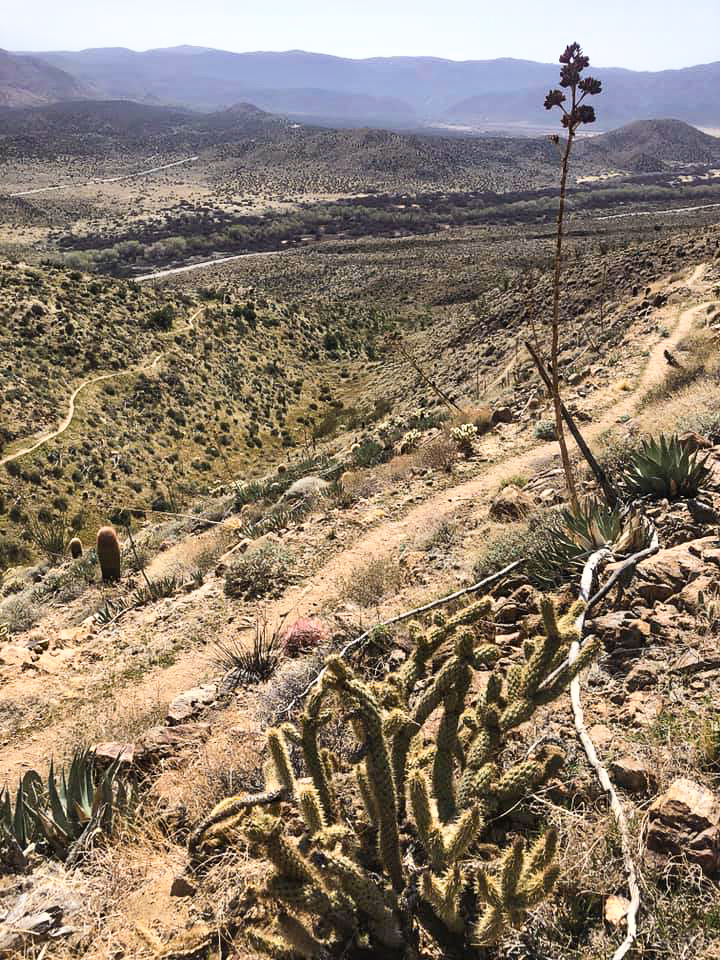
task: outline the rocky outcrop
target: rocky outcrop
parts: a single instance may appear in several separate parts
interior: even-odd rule
[[[653,803],[649,810],[649,824],[646,843],[649,858],[658,866],[662,867],[681,857],[699,865],[707,876],[716,876],[720,871],[720,798],[709,789],[685,777],[674,781],[668,790]]]

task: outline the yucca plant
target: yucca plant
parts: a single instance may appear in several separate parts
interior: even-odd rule
[[[712,473],[707,464],[707,454],[703,456],[690,452],[681,444],[677,435],[667,438],[662,433],[658,439],[652,438],[643,441],[639,449],[630,455],[628,464],[622,476],[622,483],[627,495],[638,497],[665,498],[670,500],[696,496]]]
[[[129,798],[127,788],[117,779],[118,763],[103,771],[98,770],[92,751],[81,749],[74,754],[68,772],[63,768],[57,775],[52,760],[46,784],[35,770],[27,772],[19,784],[14,809],[7,787],[0,794],[0,835],[9,836],[22,851],[32,844],[36,844],[40,850],[65,860],[76,843],[99,832],[110,833],[115,812],[128,806]]]
[[[225,642],[219,641],[214,646],[213,661],[223,672],[226,682],[232,690],[243,684],[247,685],[267,680],[274,674],[280,662],[283,645],[280,638],[279,631],[273,630],[264,618],[259,617],[256,624],[252,647],[248,648],[239,641],[234,640]]]

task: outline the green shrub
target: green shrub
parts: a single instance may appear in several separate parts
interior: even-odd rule
[[[248,600],[279,596],[291,581],[291,575],[294,563],[291,554],[278,544],[267,542],[258,547],[252,548],[247,554],[236,561],[226,572],[224,590],[226,595],[233,598]]]

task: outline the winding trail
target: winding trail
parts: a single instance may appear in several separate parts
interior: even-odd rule
[[[463,506],[476,507],[487,504],[502,479],[513,473],[534,471],[558,460],[557,442],[539,443],[517,454],[488,464],[481,475],[431,495],[398,519],[384,521],[329,558],[319,570],[264,607],[268,623],[277,623],[289,616],[312,616],[337,595],[337,583],[358,565],[371,558],[396,554],[402,546],[427,536]],[[108,698],[118,712],[132,704],[170,700],[213,672],[206,647],[195,645],[179,654],[173,665],[149,670],[138,682],[117,686]],[[598,420],[588,426],[583,432],[589,444],[626,414],[632,414],[648,389],[662,380],[667,368],[663,350],[676,348],[708,305],[707,301],[683,309],[669,337],[657,337],[643,370],[639,370],[634,390],[610,405]],[[244,641],[250,634],[251,628],[240,626],[222,605],[222,582],[216,576],[194,592],[175,600],[175,630],[192,623],[202,637],[209,632],[213,640]],[[40,769],[77,717],[73,712],[59,714],[58,710],[45,726],[22,732],[18,739],[0,747],[0,783],[12,781],[30,765]],[[168,629],[166,607],[150,608],[141,620],[124,628],[139,637],[143,630]],[[32,695],[44,700],[53,692],[46,677],[32,678],[24,674],[17,682],[24,697]],[[706,268],[700,265],[683,284],[695,292]],[[3,693],[10,699],[18,693],[6,687]],[[66,685],[53,695],[64,699]]]
[[[9,194],[9,198],[18,198],[66,189],[113,183],[136,178],[158,172],[194,161],[199,159],[199,155],[197,155],[143,170],[107,178],[93,178],[83,184],[69,183],[28,190]]]
[[[0,459],[0,466],[16,461],[40,448],[47,443],[63,434],[70,426],[74,418],[76,407],[76,401],[81,392],[92,385],[100,382],[142,372],[144,370],[155,370],[163,355],[159,353],[150,364],[96,376],[83,381],[72,393],[69,399],[68,412],[57,428],[39,437],[34,443]],[[205,307],[200,307],[187,322],[187,328],[174,331],[174,333],[184,332],[184,330],[194,330],[193,321],[204,311]]]

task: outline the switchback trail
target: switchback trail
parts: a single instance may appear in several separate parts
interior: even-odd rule
[[[34,443],[0,459],[0,467],[17,460],[31,453],[64,433],[70,426],[74,417],[76,399],[82,391],[94,384],[100,382],[142,372],[145,369],[155,369],[163,356],[159,353],[150,364],[129,369],[100,375],[85,380],[74,390],[69,399],[68,412],[57,428],[39,437]],[[187,329],[194,330],[193,322],[205,308],[201,307],[187,322]],[[184,332],[180,330],[173,333]]]

